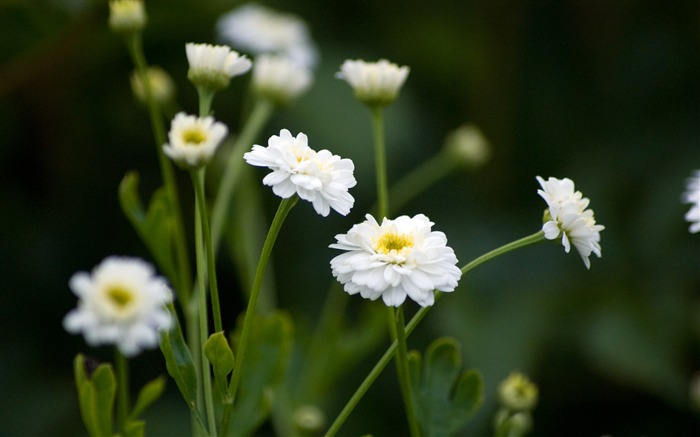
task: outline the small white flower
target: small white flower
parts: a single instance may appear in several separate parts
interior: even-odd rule
[[[110,12],[108,22],[110,27],[114,32],[121,33],[131,33],[140,31],[144,28],[147,20],[144,6],[142,0],[113,0],[109,2],[109,8]]]
[[[700,170],[695,170],[692,176],[687,179],[686,191],[683,195],[683,202],[691,204],[690,210],[686,213],[685,218],[686,221],[690,222],[689,232],[696,233],[700,232]]]
[[[186,43],[186,53],[189,64],[188,77],[191,82],[198,86],[202,86],[214,90],[219,90],[227,87],[232,77],[244,74],[251,68],[252,63],[249,59],[235,51],[231,50],[228,46],[220,45]]]
[[[261,55],[256,59],[253,71],[252,84],[255,91],[260,95],[280,105],[285,105],[303,93],[310,87],[313,80],[313,75],[309,69],[285,57],[273,55]]]
[[[419,214],[413,217],[401,216],[393,220],[384,218],[380,226],[372,216],[368,214],[364,222],[353,226],[347,234],[336,235],[337,242],[328,247],[348,251],[331,259],[332,273],[350,295],[358,293],[363,297],[374,301],[381,296],[386,305],[398,307],[409,297],[424,307],[432,305],[434,301],[433,289],[449,293],[455,289],[461,276],[461,270],[456,267],[457,259],[452,249],[447,246],[447,239],[444,233],[431,230],[433,224],[425,215]]]
[[[208,163],[228,132],[227,127],[210,116],[202,118],[180,112],[176,115],[172,121],[170,130],[168,134],[169,142],[163,146],[164,153],[183,168],[196,168]]]
[[[64,327],[70,334],[82,333],[87,343],[92,346],[107,344],[115,344],[124,356],[134,356],[143,349],[156,347],[158,343],[158,331],[172,329],[173,320],[165,305],[172,301],[172,294],[164,279],[156,275],[151,265],[137,258],[117,257],[108,257],[93,270],[92,275],[82,272],[74,274],[69,281],[70,288],[79,299],[77,308],[68,313],[62,322]]]
[[[341,66],[340,70],[336,75],[337,78],[343,79],[349,83],[354,90],[355,97],[363,103],[372,106],[385,106],[393,102],[396,98],[400,89],[405,81],[409,73],[409,68],[406,66],[398,67],[400,66],[383,59],[373,63],[369,63],[362,60],[346,60]]]
[[[548,204],[548,208],[545,212],[545,222],[542,228],[547,239],[554,240],[561,235],[562,243],[567,254],[570,250],[571,244],[575,246],[586,267],[590,268],[589,256],[593,253],[601,258],[600,231],[605,230],[604,226],[596,224],[593,211],[587,208],[590,202],[588,198],[583,198],[581,191],[574,191],[574,182],[568,178],[560,179],[551,177],[546,181],[538,175],[536,178],[542,188],[538,193]]]
[[[222,16],[217,23],[217,28],[221,39],[244,51],[257,55],[264,54],[278,54],[287,57],[305,67],[313,67],[317,59],[316,49],[309,35],[309,31],[304,21],[295,15],[281,12],[253,3],[241,6]]]
[[[264,185],[272,186],[274,194],[283,198],[288,198],[295,194],[312,203],[317,213],[325,217],[329,214],[331,208],[343,215],[347,215],[354,204],[354,199],[347,190],[357,184],[354,175],[354,163],[349,159],[342,159],[325,149],[317,152],[309,147],[307,136],[300,132],[295,139],[287,129],[282,129],[279,136],[271,136],[266,147],[254,145],[251,151],[243,155],[249,165],[267,167],[272,170],[263,180]]]

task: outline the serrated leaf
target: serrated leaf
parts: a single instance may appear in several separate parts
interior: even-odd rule
[[[424,361],[418,352],[412,351],[409,355],[409,365],[410,379],[417,416],[424,434],[428,436],[440,436],[453,435],[461,430],[468,423],[479,408],[483,400],[483,382],[480,374],[475,371],[465,371],[460,373],[461,365],[461,357],[457,341],[451,338],[441,338],[434,341],[427,349]]]
[[[129,422],[133,421],[142,415],[144,411],[160,397],[165,389],[166,381],[165,377],[161,376],[147,383],[140,391],[133,409],[129,416]]]
[[[204,354],[212,365],[216,382],[223,401],[227,397],[228,387],[227,375],[234,369],[234,356],[223,331],[212,334],[207,340],[204,345]]]
[[[160,347],[165,359],[167,372],[175,381],[180,391],[188,406],[191,410],[195,409],[197,380],[194,366],[190,352],[185,343],[178,323],[175,328],[168,332],[164,330],[161,335]]]

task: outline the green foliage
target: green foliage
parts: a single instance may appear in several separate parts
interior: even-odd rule
[[[439,436],[454,435],[468,423],[483,403],[483,382],[480,373],[471,369],[461,372],[461,357],[457,341],[451,338],[438,338],[428,347],[424,361],[421,366],[421,354],[415,350],[409,353],[409,370],[414,402],[419,422],[424,434],[428,436]]]
[[[197,386],[195,369],[190,352],[185,343],[180,329],[179,325],[169,332],[164,331],[161,335],[160,347],[166,362],[166,367],[169,374],[175,381],[180,391],[188,406],[191,410],[195,409],[196,394]]]
[[[234,355],[223,332],[218,332],[211,335],[204,345],[204,354],[212,365],[217,385],[224,401],[227,393],[227,375],[232,372],[234,365]]]
[[[112,415],[116,392],[116,380],[111,364],[100,364],[91,375],[87,375],[85,367],[85,360],[82,354],[78,354],[74,360],[74,371],[77,388],[82,419],[89,435],[93,437],[112,436]]]
[[[146,384],[140,391],[135,405],[129,416],[129,423],[136,423],[135,419],[142,415],[144,411],[158,399],[162,394],[166,385],[166,380],[164,376],[160,376]]]

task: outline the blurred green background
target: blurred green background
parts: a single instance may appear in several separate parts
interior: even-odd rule
[[[506,255],[463,277],[458,291],[440,300],[408,345],[421,350],[436,336],[451,335],[461,342],[465,366],[479,368],[485,376],[487,401],[465,434],[489,435],[496,385],[512,370],[521,369],[540,385],[540,403],[534,414],[536,436],[689,436],[700,430],[699,412],[691,407],[688,384],[700,367],[700,235],[689,234],[680,197],[692,169],[700,169],[700,7],[697,1],[488,1],[407,0],[402,2],[282,0],[263,4],[300,15],[307,21],[321,54],[315,85],[298,103],[274,116],[259,142],[283,128],[308,134],[312,146],[354,159],[356,166],[355,208],[348,217],[320,218],[307,203],[292,210],[275,250],[276,274],[282,284],[278,304],[292,313],[300,333],[312,327],[329,284],[333,236],[347,231],[375,201],[370,126],[366,109],[354,101],[349,86],[333,76],[345,58],[387,59],[412,68],[399,100],[386,111],[389,177],[393,181],[439,150],[447,132],[468,121],[478,124],[492,143],[492,159],[484,168],[455,173],[406,205],[400,213],[428,215],[456,251],[461,265],[492,248],[537,231],[545,204],[537,195],[536,175],[573,178],[606,229],[602,234],[603,259],[594,258],[588,272],[576,253],[564,254],[561,245],[545,244]],[[161,183],[146,111],[132,97],[128,80],[132,65],[121,39],[106,29],[107,3],[93,0],[0,0],[0,270],[0,435],[82,435],[70,361],[79,351],[109,361],[109,348],[89,349],[80,337],[67,335],[60,320],[76,303],[66,283],[74,271],[89,270],[110,254],[149,256],[118,207],[117,186],[127,170],[139,171],[145,198]],[[197,107],[196,91],[186,80],[185,42],[214,42],[216,18],[241,2],[148,0],[149,25],[143,37],[148,60],[165,68],[177,82],[179,106],[193,113]],[[393,367],[387,370],[361,403],[340,434],[397,435],[406,431]],[[169,435],[188,428],[186,410],[171,382],[165,398],[147,415],[151,435]],[[235,133],[246,110],[245,76],[214,100],[215,112]],[[382,351],[382,346],[334,389],[335,397],[322,407],[331,421]],[[133,361],[135,385],[165,372],[159,351],[146,352]],[[237,294],[234,270],[221,261],[222,286]],[[262,194],[270,217],[279,201],[266,189]],[[180,174],[186,206],[191,199],[187,178]],[[240,302],[229,296],[231,316],[240,310]]]

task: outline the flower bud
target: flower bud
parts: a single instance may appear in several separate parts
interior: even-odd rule
[[[114,32],[122,34],[129,34],[139,32],[145,27],[147,20],[144,6],[142,0],[110,0],[109,7],[110,12],[108,22],[110,27]]]
[[[173,101],[175,93],[175,86],[173,80],[164,70],[159,67],[152,66],[148,68],[146,73],[150,88],[151,97],[160,105],[164,105]],[[145,88],[138,71],[134,71],[131,76],[131,83],[132,91],[140,102],[147,103]]]
[[[463,163],[468,167],[478,167],[486,163],[490,158],[490,146],[487,139],[484,136],[479,128],[472,124],[465,124],[448,134],[445,143],[445,147],[452,155],[456,159]]]
[[[322,430],[325,425],[325,417],[322,411],[317,407],[313,405],[303,405],[294,412],[293,418],[294,424],[299,433],[303,435],[315,434]]]
[[[501,405],[511,411],[530,411],[534,409],[537,403],[538,397],[538,387],[530,381],[527,377],[520,373],[514,372],[509,375],[499,386],[498,390],[498,394]]]

